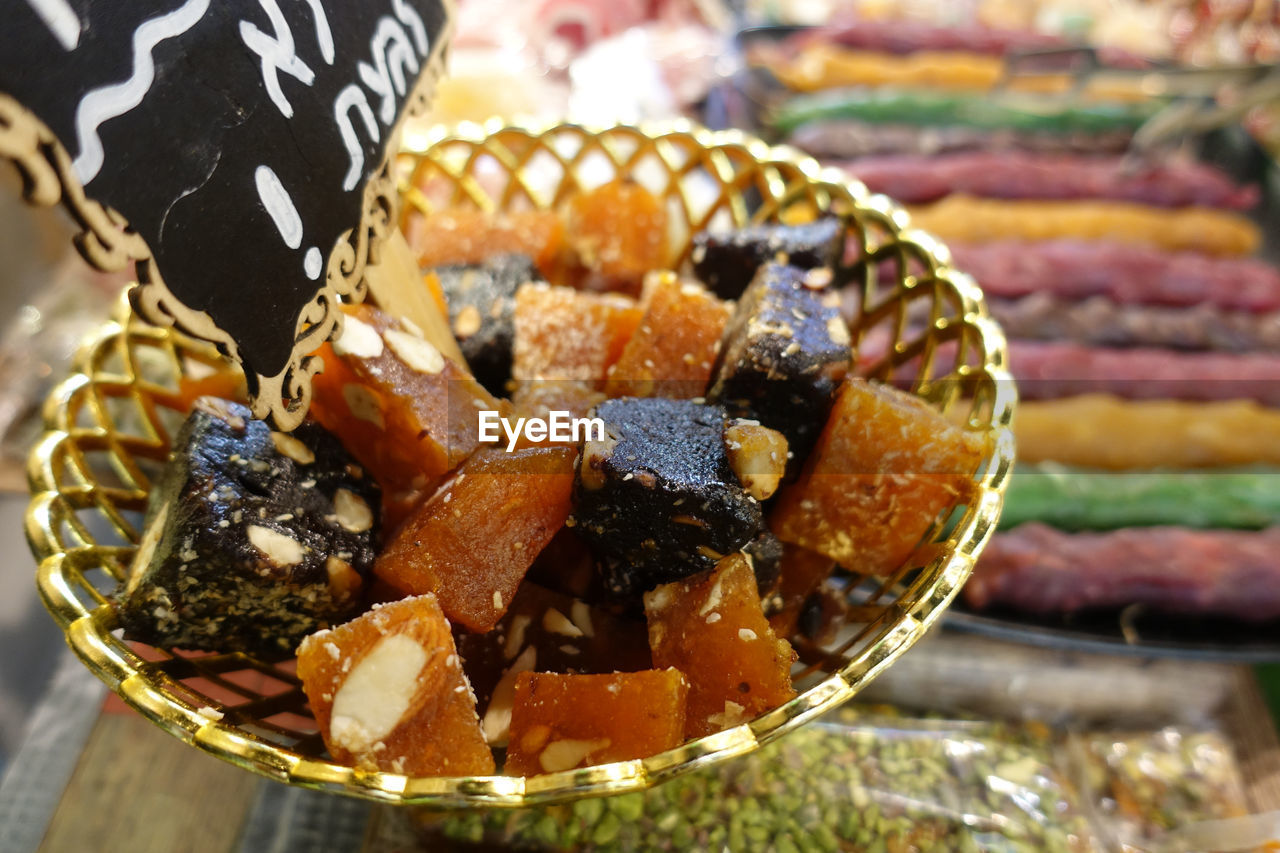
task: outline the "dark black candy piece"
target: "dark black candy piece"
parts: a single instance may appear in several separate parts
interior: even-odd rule
[[[656,586],[713,568],[722,555],[736,552],[757,535],[763,526],[760,504],[743,490],[728,462],[723,437],[726,415],[722,408],[686,400],[621,398],[600,403],[592,414],[606,422],[606,436],[603,442],[587,442],[579,459],[574,518],[576,532],[594,548],[606,587],[618,597],[634,597]]]
[[[242,405],[202,397],[175,440],[173,456],[152,491],[142,542],[128,579],[115,596],[125,637],[158,646],[274,655],[289,654],[308,633],[346,620],[358,611],[375,556],[380,490],[333,437],[316,424],[305,423],[291,434],[275,433]]]
[[[764,265],[741,298],[724,333],[707,400],[724,406],[731,416],[752,419],[785,435],[791,457],[789,473],[801,464],[823,428],[832,405],[834,393],[847,373],[851,358],[850,333],[838,310],[838,294],[824,289],[813,289],[805,285],[806,270],[773,263]]]
[[[819,644],[828,644],[834,641],[840,629],[850,620],[850,606],[843,590],[825,582],[805,599],[797,621],[797,633]]]
[[[694,237],[691,258],[695,272],[701,281],[722,298],[737,299],[747,287],[763,264],[779,260],[780,253],[785,263],[804,269],[834,266],[843,253],[842,230],[839,221],[834,219],[821,219],[811,223],[799,225],[757,225],[721,234],[701,232]]]
[[[477,380],[489,391],[498,396],[507,396],[506,384],[510,377],[514,336],[515,291],[524,283],[544,280],[529,256],[514,253],[495,256],[482,264],[449,265],[436,268],[448,306],[450,323],[463,355]]]
[[[781,565],[783,553],[783,544],[771,531],[765,529],[741,550],[751,557],[759,594],[762,599],[766,599],[777,590],[781,575]]]

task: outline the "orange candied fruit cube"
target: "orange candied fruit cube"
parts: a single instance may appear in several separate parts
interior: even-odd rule
[[[788,638],[795,633],[801,612],[807,600],[833,572],[835,564],[831,558],[798,546],[784,543],[781,561],[777,598],[780,602],[779,609],[769,617],[769,622],[777,635]]]
[[[706,391],[725,327],[732,313],[732,306],[696,283],[682,282],[674,273],[666,272],[649,277],[642,305],[646,312],[618,360],[610,369],[605,391],[610,397],[631,396],[658,396],[687,399],[702,396]]]
[[[532,775],[557,772],[590,765],[644,758],[678,746],[684,738],[687,681],[679,671],[671,668],[630,673],[591,674],[520,673],[516,678],[505,772],[512,775]]]
[[[780,491],[769,523],[779,539],[821,553],[849,570],[876,575],[889,575],[905,562],[938,515],[969,493],[973,476],[985,453],[984,435],[959,428],[915,395],[881,384],[851,377],[842,384],[829,419],[798,480]]]
[[[475,633],[491,630],[512,603],[519,584],[538,554],[564,525],[570,511],[575,448],[541,447],[510,452],[496,448],[479,449],[450,479],[403,523],[374,563],[374,572],[381,580],[408,594],[435,592],[449,619]]]
[[[499,410],[499,403],[459,365],[445,356],[410,325],[399,323],[370,305],[344,306],[346,316],[341,338],[320,348],[325,370],[314,378],[313,415],[325,428],[336,434],[349,452],[365,466],[388,494],[426,489],[459,464],[478,446],[477,410]]]
[[[418,257],[419,264],[425,268],[450,264],[481,263],[499,254],[518,253],[530,256],[544,276],[553,275],[564,249],[565,225],[557,211],[535,210],[501,214],[470,208],[459,207],[439,210],[427,215],[415,215],[410,218],[406,238]]]
[[[713,570],[657,587],[643,596],[654,667],[675,667],[685,674],[690,685],[685,731],[686,737],[700,737],[736,725],[787,702],[796,695],[789,674],[796,655],[787,641],[776,637],[763,613],[751,564],[740,552],[723,558]]]
[[[668,216],[662,199],[637,183],[618,180],[573,196],[566,205],[567,241],[581,272],[587,277],[591,288],[637,293],[647,272],[669,268],[667,229]]]
[[[615,294],[596,294],[540,283],[529,283],[520,287],[515,296],[514,335],[512,377],[517,380],[579,380],[595,383],[603,380],[609,367],[617,361],[640,321],[642,312],[635,300]]]
[[[606,398],[605,394],[595,389],[593,383],[581,380],[524,380],[517,383],[511,398],[515,416],[550,419],[552,411],[567,412],[571,417],[580,418],[588,416],[592,409]],[[520,447],[525,442],[522,436]],[[574,447],[579,443],[572,440]]]
[[[309,635],[299,647],[297,672],[327,748],[337,762],[364,769],[404,774],[412,777],[486,775],[494,772],[494,759],[482,736],[473,694],[455,649],[450,627],[434,596],[430,594],[378,606],[344,625]]]

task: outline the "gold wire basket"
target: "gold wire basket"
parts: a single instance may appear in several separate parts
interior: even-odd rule
[[[857,316],[853,326],[861,373],[886,380],[908,381],[915,392],[988,438],[989,454],[958,505],[941,514],[911,559],[889,578],[851,578],[860,593],[857,623],[830,645],[796,642],[802,657],[795,671],[799,696],[749,722],[648,758],[530,777],[413,778],[340,766],[327,758],[292,665],[236,654],[205,654],[155,649],[122,640],[108,597],[129,569],[149,491],[182,418],[177,388],[232,369],[211,347],[122,312],[86,342],[69,375],[51,394],[44,412],[47,431],[30,454],[27,534],[39,563],[37,582],[42,599],[87,667],[132,706],[169,733],[206,752],[281,782],[391,803],[447,807],[517,807],[644,789],[696,768],[753,751],[851,698],[924,634],[956,594],[997,521],[1013,456],[1010,422],[1017,397],[1005,368],[1005,342],[972,279],[950,267],[948,251],[934,239],[910,228],[908,216],[890,201],[788,149],[773,148],[737,132],[712,133],[686,124],[594,130],[563,124],[536,130],[489,124],[436,130],[410,143],[400,159],[404,204],[402,228],[439,205],[473,205],[490,211],[554,207],[575,193],[617,179],[638,181],[667,200],[673,267],[686,259],[692,234],[703,227],[805,219],[835,213],[848,223],[851,249],[843,269]]]

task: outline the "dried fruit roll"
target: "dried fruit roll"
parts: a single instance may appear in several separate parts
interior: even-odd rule
[[[1129,399],[1163,399],[1201,401],[1245,399],[1280,407],[1280,355],[1264,353],[1231,354],[1219,353],[1188,353],[1156,348],[1101,348],[1069,343],[1015,341],[1010,342],[1010,364],[1023,400],[1058,398],[1090,393],[1106,393]]]
[[[685,726],[686,737],[700,737],[747,721],[795,697],[789,673],[796,656],[787,641],[777,638],[764,616],[750,561],[739,553],[723,558],[712,571],[658,587],[643,596],[651,650],[655,667],[676,667],[689,681],[688,711]]]
[[[1033,100],[997,97],[984,93],[941,93],[854,89],[789,98],[769,119],[772,127],[788,134],[811,122],[837,120],[932,126],[961,126],[989,130],[1007,129],[1023,133],[1086,134],[1131,133],[1161,108],[1157,101],[1128,104],[1095,103],[1066,106],[1048,113]]]
[[[1036,520],[1062,530],[1105,530],[1126,527],[1169,525],[1203,528],[1262,528],[1280,524],[1280,470],[1136,471],[1120,472],[1070,468],[1048,463],[1037,465],[1019,465],[1011,479],[1000,524],[1003,530]]]
[[[1147,246],[1073,240],[1023,242],[1003,240],[984,244],[949,243],[955,265],[977,278],[988,296],[1010,299],[1040,293],[1065,299],[1083,299],[1100,295],[1122,305],[1155,305],[1189,307],[1204,304],[1224,309],[1260,312],[1280,310],[1280,271],[1267,262],[1251,258],[1217,258],[1192,252],[1169,252]]]
[[[1041,524],[1029,523],[992,538],[963,590],[966,601],[977,609],[1001,604],[1036,613],[1068,613],[1091,608],[1120,608],[1137,602],[1160,612],[1195,614],[1221,614],[1250,621],[1280,618],[1280,565],[1275,558],[1280,545],[1280,527],[1257,531],[1189,530],[1177,527],[1130,528],[1106,533],[1063,533]]]
[[[1280,410],[1269,409],[1247,401],[1192,403],[1173,401],[1123,401],[1107,395],[1084,395],[1052,401],[1032,401],[1021,404],[1015,427],[1020,462],[1054,461],[1069,465],[1104,469],[1201,468],[1280,463]]]
[[[499,403],[469,375],[465,367],[442,355],[438,348],[420,336],[414,328],[397,321],[370,305],[343,306],[346,314],[342,336],[319,350],[325,370],[314,379],[313,416],[341,439],[345,447],[366,467],[388,493],[428,489],[478,447],[476,409],[499,410]]]
[[[126,638],[164,647],[247,652],[273,656],[290,653],[306,634],[347,618],[359,608],[373,564],[378,524],[379,489],[332,436],[310,422],[290,434],[274,432],[245,406],[212,398],[200,399],[175,440],[172,459],[153,488],[144,531],[130,572],[115,601]]]
[[[1280,311],[1258,314],[1242,311],[1223,310],[1207,304],[1184,308],[1120,305],[1103,297],[1093,297],[1076,303],[1040,292],[1018,300],[988,299],[988,307],[1010,337],[1053,341],[1064,340],[1118,347],[1163,347],[1182,350],[1213,350],[1225,352],[1280,351]]]
[[[434,494],[408,518],[379,555],[373,569],[380,579],[406,594],[435,593],[449,620],[479,633],[493,628],[509,607],[524,576],[537,555],[563,525],[569,513],[576,450],[565,447],[545,447],[510,452],[496,448],[480,449]]]
[[[1064,94],[1078,84],[1077,78],[1067,74],[1042,74],[1006,78],[1007,68],[1004,58],[965,51],[943,51],[923,50],[904,55],[818,43],[805,49],[792,59],[769,56],[764,64],[784,85],[795,91],[806,92],[859,87],[975,91],[988,91],[1005,82],[1009,91]],[[1086,82],[1081,93],[1084,97],[1120,101],[1137,101],[1150,97],[1131,80],[1098,78]]]
[[[952,426],[941,414],[912,394],[852,377],[841,386],[832,413],[798,481],[781,489],[770,517],[770,526],[781,540],[818,552],[854,571],[878,575],[893,572],[904,562],[939,514],[968,494],[973,476],[984,454],[984,436]]]
[[[859,17],[840,23],[801,29],[786,39],[783,48],[795,53],[813,44],[830,43],[853,49],[880,51],[896,54],[908,54],[920,51],[965,51],[983,55],[1002,56],[1006,54],[1069,48],[1071,44],[1063,38],[1029,29],[1004,29],[971,22],[936,23],[902,17],[883,18]],[[1147,61],[1124,50],[1111,47],[1101,47],[1096,54],[1101,63],[1110,67],[1141,68],[1149,66]]]
[[[324,741],[336,761],[364,769],[398,773],[413,777],[487,775],[495,771],[492,755],[481,734],[474,698],[456,653],[449,626],[434,596],[429,594],[380,605],[347,624],[308,636],[298,650],[298,673]]]
[[[984,129],[946,124],[935,126],[913,124],[909,122],[895,123],[833,119],[812,121],[802,125],[786,136],[786,141],[817,157],[838,160],[878,155],[919,154],[928,156],[946,152],[1023,150],[1032,152],[1097,154],[1123,152],[1128,147],[1132,134],[1126,130],[1094,133],[1075,131],[1059,133],[1040,131],[1019,132],[1007,129]]]
[[[1247,210],[1256,205],[1260,196],[1255,186],[1239,186],[1224,173],[1210,165],[1194,162],[1157,162],[1136,165],[1122,156],[1045,155],[1014,151],[979,151],[928,156],[911,154],[864,158],[845,164],[845,169],[875,192],[881,192],[901,202],[915,204],[935,201],[955,192],[988,198],[1019,199],[1087,199],[1127,201],[1162,207],[1200,206]]]
[[[530,775],[557,772],[583,766],[644,758],[675,747],[684,740],[688,685],[681,671],[669,668],[637,672],[588,675],[523,672],[516,677],[505,773]]]
[[[911,208],[913,224],[947,241],[982,242],[1000,239],[1046,240],[1071,238],[1145,244],[1176,251],[1191,250],[1219,256],[1249,255],[1262,243],[1258,226],[1239,214],[1205,208],[1163,209],[1123,202],[1071,201],[1011,201],[978,199],[963,195],[952,195],[931,205]]]

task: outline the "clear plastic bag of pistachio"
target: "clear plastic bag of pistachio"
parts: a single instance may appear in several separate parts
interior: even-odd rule
[[[417,813],[410,818],[425,850],[512,849],[590,851],[865,851],[871,853],[950,851],[1048,852],[1214,850],[1254,850],[1268,840],[1268,816],[1248,815],[1230,743],[1214,732],[1068,733],[1037,724],[906,717],[887,707],[844,708],[750,756],[674,780],[647,792],[536,809],[441,815]]]

